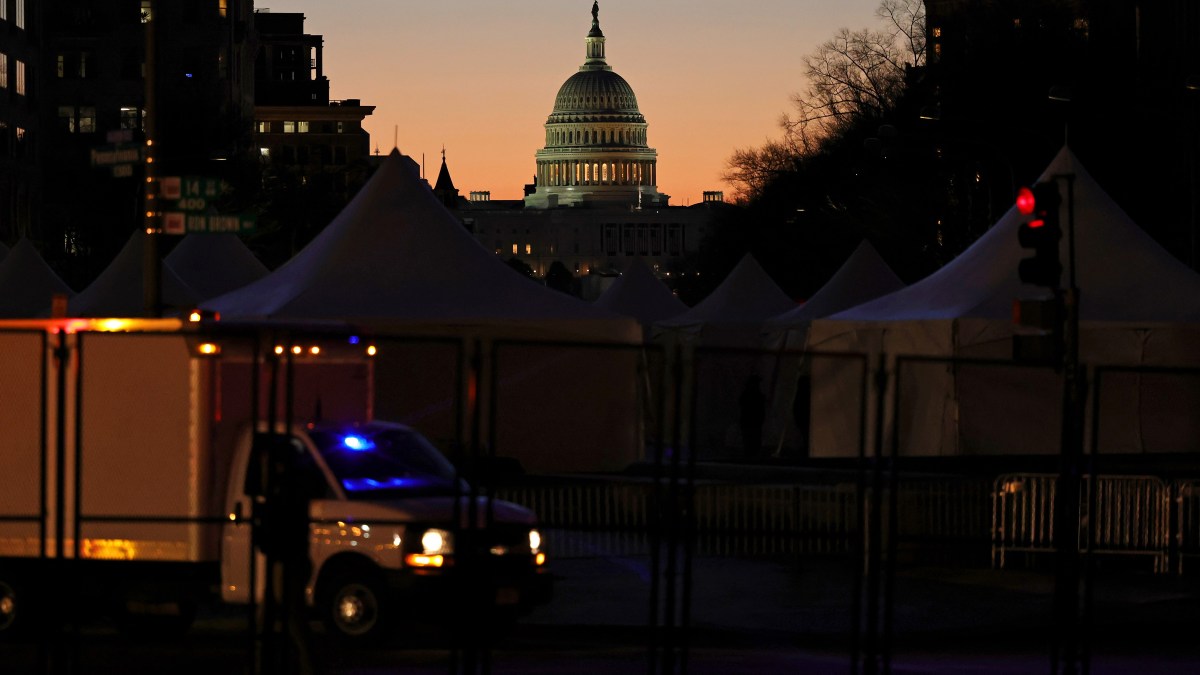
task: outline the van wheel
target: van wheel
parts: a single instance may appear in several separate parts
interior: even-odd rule
[[[321,606],[322,620],[329,634],[342,639],[367,642],[379,638],[386,628],[387,609],[381,590],[382,584],[372,575],[351,575],[342,573],[332,576],[324,586]]]
[[[16,589],[7,581],[0,579],[0,635],[7,636],[15,634],[22,624],[24,611],[23,602]]]

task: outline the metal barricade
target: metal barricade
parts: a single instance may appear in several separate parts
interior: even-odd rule
[[[1149,476],[1111,476],[1084,477],[1080,509],[1080,528],[1076,535],[1081,551],[1109,555],[1138,555],[1152,557],[1155,572],[1168,571],[1170,492],[1162,479]],[[1003,474],[996,479],[993,489],[992,538],[992,565],[1003,569],[1008,553],[1046,553],[1055,551],[1054,515],[1056,474]],[[1089,526],[1092,539],[1089,548]]]
[[[1183,574],[1186,561],[1190,558],[1200,557],[1200,479],[1175,480],[1171,485],[1174,504],[1174,524],[1173,539],[1177,553],[1176,573]]]

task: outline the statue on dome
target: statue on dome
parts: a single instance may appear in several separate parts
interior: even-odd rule
[[[598,22],[598,14],[599,10],[598,5],[598,0],[594,0],[593,5],[591,12],[593,17],[593,22]]]

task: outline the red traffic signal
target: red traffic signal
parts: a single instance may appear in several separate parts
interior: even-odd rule
[[[1062,234],[1059,218],[1060,196],[1057,183],[1051,180],[1018,190],[1017,206],[1020,213],[1030,218],[1017,229],[1020,247],[1034,250],[1034,256],[1020,260],[1018,271],[1020,280],[1024,283],[1058,289],[1062,271],[1059,252],[1059,244]]]
[[[1021,187],[1018,191],[1016,198],[1016,206],[1020,214],[1025,215],[1029,215],[1033,213],[1035,208],[1036,202],[1035,195],[1031,189],[1027,187]]]

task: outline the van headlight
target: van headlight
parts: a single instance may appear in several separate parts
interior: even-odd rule
[[[531,529],[528,536],[531,553],[534,555],[534,562],[536,566],[540,567],[544,565],[546,561],[546,556],[542,549],[543,541],[540,532],[536,529]]]
[[[410,553],[405,556],[405,563],[411,567],[424,568],[440,568],[450,563],[448,558],[453,552],[453,538],[451,533],[445,530],[436,528],[431,528],[422,532],[420,539],[421,553]]]
[[[453,553],[452,534],[445,530],[434,528],[426,530],[422,535],[421,540],[422,552],[426,555],[441,555]]]

